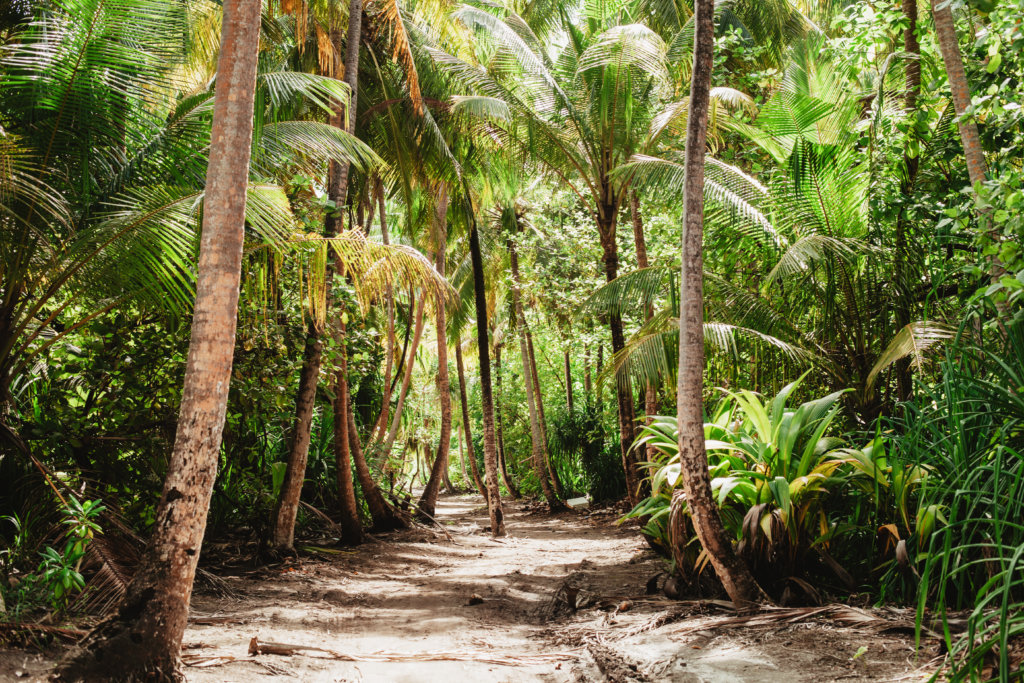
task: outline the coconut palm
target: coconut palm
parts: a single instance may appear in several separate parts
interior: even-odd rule
[[[746,239],[771,253],[757,291],[749,291],[730,281],[729,273],[705,274],[713,296],[706,306],[714,316],[706,329],[715,331],[710,340],[718,349],[733,350],[740,336],[767,344],[794,361],[818,363],[832,389],[853,388],[847,400],[854,413],[867,421],[877,415],[883,401],[876,382],[881,372],[901,357],[915,356],[948,334],[941,325],[916,320],[897,328],[891,314],[902,290],[889,280],[893,255],[875,245],[868,218],[869,168],[857,151],[861,112],[856,92],[840,74],[810,43],[794,53],[795,59],[778,90],[751,125],[736,126],[772,156],[784,172],[773,174],[766,186],[736,168],[709,158],[704,192],[709,202],[709,231]],[[628,366],[642,376],[671,377],[661,373],[672,364],[670,315],[657,316],[629,343],[629,350],[614,359],[615,366]],[[606,307],[634,297],[637,305],[647,304],[668,279],[666,265],[627,275],[594,297],[595,304]],[[617,172],[633,174],[633,183],[671,194],[683,177],[683,166],[675,159],[636,156]],[[922,280],[910,286],[919,301],[931,290],[931,283]]]
[[[4,293],[0,306],[0,416],[6,440],[25,448],[11,422],[12,381],[25,387],[47,350],[104,313],[121,306],[142,306],[178,315],[188,312],[194,292],[193,257],[203,198],[214,90],[206,85],[185,93],[179,72],[188,68],[192,54],[182,50],[181,35],[193,36],[195,25],[181,4],[144,1],[117,4],[83,1],[63,2],[8,35],[10,43],[0,56],[0,84],[5,94],[0,110],[2,166],[0,170],[0,252]],[[247,225],[255,238],[286,246],[293,221],[285,192],[275,184],[277,170],[301,148],[303,163],[332,158],[371,163],[375,155],[356,140],[314,121],[289,120],[289,114],[324,106],[331,98],[346,98],[345,89],[335,82],[274,67],[258,75],[260,99],[246,211]]]

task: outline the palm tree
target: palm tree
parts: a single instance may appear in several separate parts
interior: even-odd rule
[[[156,517],[155,530],[142,565],[133,578],[118,616],[93,632],[84,648],[61,665],[63,676],[77,680],[146,679],[173,680],[178,678],[179,654],[216,471],[231,376],[241,267],[260,28],[260,3],[228,0],[225,4],[207,184],[192,333],[176,439]]]
[[[703,235],[704,171],[714,40],[714,0],[695,0],[694,50],[684,164],[684,215],[679,326],[679,364],[677,394],[677,407],[679,459],[687,505],[691,513],[695,531],[718,576],[734,604],[741,606],[762,601],[766,597],[742,560],[737,556],[721,521],[711,488],[704,434],[703,382],[704,366],[703,315]]]
[[[193,255],[204,188],[214,91],[205,82],[183,83],[174,71],[195,56],[181,51],[183,34],[190,44],[201,42],[183,5],[142,0],[116,5],[86,0],[64,4],[12,34],[0,57],[0,125],[6,132],[0,145],[0,278],[0,437],[27,451],[14,423],[11,384],[30,384],[46,351],[114,308],[133,305],[172,316],[186,315],[194,297]],[[330,99],[346,96],[340,83],[272,66],[257,73],[263,106],[255,112],[260,121],[254,139],[245,219],[253,237],[288,251],[294,219],[276,174],[303,149],[293,168],[303,169],[329,158],[370,162],[376,157],[365,145],[316,121],[291,120],[291,113],[323,108]]]
[[[483,261],[478,228],[468,182],[464,182],[465,194],[463,198],[466,205],[465,209],[470,225],[470,251],[472,263],[479,363],[484,431],[484,459],[488,507],[491,524],[491,534],[497,537],[505,534],[504,518],[499,491],[493,396],[492,392],[488,334],[486,292]]]
[[[628,183],[614,182],[611,172],[648,142],[649,125],[660,106],[668,84],[667,47],[656,33],[639,24],[611,25],[591,20],[584,30],[567,21],[562,23],[569,39],[561,54],[549,61],[539,40],[521,17],[508,12],[504,20],[482,9],[462,7],[455,14],[465,23],[486,32],[501,48],[495,58],[497,66],[505,70],[510,58],[518,65],[519,75],[529,79],[532,91],[507,85],[438,50],[432,51],[435,61],[482,95],[460,98],[457,107],[482,119],[487,130],[502,137],[510,155],[528,158],[567,185],[591,212],[601,241],[604,275],[609,282],[618,277],[619,259],[616,235],[619,211],[628,192]],[[642,485],[630,448],[634,431],[634,409],[629,376],[621,376],[616,384],[621,453],[630,497],[634,502]],[[608,316],[614,352],[625,347],[622,318],[615,312]]]
[[[705,303],[715,320],[705,325],[711,346],[732,352],[739,338],[752,339],[799,363],[815,362],[823,372],[821,377],[833,390],[853,387],[847,399],[854,414],[869,423],[884,405],[877,381],[881,372],[900,358],[919,354],[948,334],[942,326],[918,319],[897,326],[893,314],[899,301],[907,302],[911,314],[922,312],[921,302],[937,284],[919,280],[909,292],[891,283],[893,252],[874,245],[866,202],[870,185],[869,169],[859,152],[857,127],[862,111],[855,91],[810,39],[793,51],[793,61],[777,91],[752,124],[736,126],[771,155],[785,172],[773,174],[767,186],[732,166],[708,157],[703,191],[709,203],[707,224],[715,233],[749,241],[751,248],[767,250],[766,267],[755,292],[731,282],[729,273],[705,273],[705,279],[714,296]],[[626,351],[613,358],[613,367],[628,367],[641,378],[669,379],[668,339],[676,334],[670,312],[663,310],[631,339]],[[670,275],[667,265],[659,265],[624,276],[591,299],[599,310],[632,298],[639,307],[651,301]],[[674,159],[637,156],[617,172],[632,174],[634,185],[675,197],[686,173],[684,166]]]
[[[967,112],[972,100],[957,36],[951,3],[940,0],[932,0],[932,9],[937,39],[950,88],[970,181],[975,188],[985,183],[987,176],[987,167],[976,122]],[[996,285],[1006,274],[1006,269],[1000,259],[998,250],[994,250],[989,260],[989,275],[992,283]],[[1000,238],[998,234],[990,229],[986,208],[980,216],[983,231],[989,239],[998,242]],[[996,299],[995,304],[1000,317],[1005,318],[1010,312],[1005,300]]]
[[[440,430],[438,444],[429,478],[420,499],[418,506],[420,511],[431,518],[435,514],[436,502],[442,481],[447,477],[452,421],[452,410],[448,364],[447,316],[444,305],[437,305],[435,323],[437,338],[437,389],[441,412]],[[448,231],[447,224],[448,200],[447,184],[441,183],[438,188],[437,203],[433,224],[435,236],[435,267],[441,276],[445,275]]]

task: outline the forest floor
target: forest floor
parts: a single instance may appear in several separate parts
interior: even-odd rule
[[[576,511],[550,516],[535,504],[506,504],[507,537],[493,540],[487,531],[487,511],[480,496],[441,496],[436,516],[445,531],[417,529],[380,536],[351,551],[306,545],[298,561],[258,569],[216,560],[231,554],[213,547],[209,560],[220,579],[198,587],[184,644],[185,674],[196,683],[264,680],[422,682],[612,681],[626,683],[647,681],[788,683],[849,680],[912,681],[927,679],[935,645],[914,652],[911,615],[897,610],[870,610],[838,606],[773,611],[740,618],[724,602],[673,601],[647,591],[648,582],[666,567],[635,530],[613,524],[622,511],[612,508]],[[0,649],[0,680],[28,680],[42,676],[61,652],[57,648],[38,653]]]

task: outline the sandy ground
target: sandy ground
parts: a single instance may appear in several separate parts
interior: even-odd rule
[[[533,506],[511,504],[506,507],[508,538],[491,539],[485,507],[478,496],[442,496],[437,515],[448,534],[420,529],[379,537],[355,550],[307,551],[296,562],[253,570],[220,570],[227,593],[201,589],[196,594],[184,649],[187,679],[199,683],[264,680],[417,682],[630,681],[784,682],[856,680],[909,681],[926,679],[929,655],[914,653],[912,635],[837,625],[824,613],[807,617],[786,612],[759,625],[722,624],[736,615],[717,603],[678,602],[645,592],[650,579],[666,568],[633,528],[614,526],[617,510],[582,511],[550,516]],[[60,650],[33,653],[0,649],[0,680],[32,680],[44,674]],[[269,653],[249,654],[253,637],[267,649]]]

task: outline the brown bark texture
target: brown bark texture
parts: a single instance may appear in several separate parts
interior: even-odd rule
[[[306,350],[300,375],[300,384],[296,401],[296,416],[294,420],[285,476],[275,509],[270,544],[274,552],[294,553],[294,530],[308,458],[313,414],[322,361],[322,329],[311,324],[307,335]],[[350,131],[354,130],[358,83],[358,47],[360,42],[362,5],[355,0],[351,4],[346,48],[345,81],[350,89],[350,99],[347,110],[341,101],[332,103],[331,125]],[[328,167],[328,195],[338,208],[343,204],[347,192],[349,165],[331,161]],[[342,228],[340,214],[325,218],[324,238],[329,239],[339,234]],[[325,271],[325,290],[330,293],[335,270],[329,258]],[[333,29],[330,35],[336,55],[341,54],[341,30]],[[336,457],[341,446],[335,441]],[[331,298],[328,293],[328,311]]]
[[[936,34],[952,96],[969,176],[972,185],[976,186],[986,181],[987,167],[976,122],[973,117],[964,116],[972,100],[957,36],[951,3],[946,0],[931,0]],[[990,282],[997,283],[1007,273],[997,252],[990,257],[989,266]],[[979,217],[982,231],[997,243],[1001,237],[992,229],[988,210],[982,210]],[[1006,301],[996,301],[996,308],[1000,316],[1005,317],[1010,313]]]
[[[531,451],[534,473],[537,478],[548,506],[553,511],[561,507],[561,503],[555,493],[549,478],[545,452],[546,446],[541,431],[537,406],[532,366],[526,336],[527,325],[523,311],[517,250],[514,240],[510,238],[507,243],[511,273],[511,290],[516,319],[516,323],[527,403],[531,440]]]
[[[94,681],[123,680],[181,680],[180,650],[218,462],[232,368],[244,232],[244,222],[253,121],[253,110],[260,25],[260,4],[241,0],[225,0],[198,268],[197,287],[188,357],[176,436],[150,542],[118,612],[95,629],[57,668],[60,679]]]
[[[358,481],[371,516],[373,530],[380,532],[409,527],[409,522],[399,514],[385,499],[373,477],[358,435],[354,408],[350,400],[347,412],[349,442],[357,481]]]
[[[438,444],[430,476],[422,494],[418,506],[420,511],[433,518],[435,512],[437,498],[441,484],[447,480],[452,422],[452,410],[448,367],[447,322],[444,302],[438,302],[435,316],[437,360],[438,364],[437,381],[437,388],[441,414],[440,432]],[[447,223],[448,201],[447,186],[442,183],[439,189],[435,219],[435,238],[436,244],[435,269],[444,278],[447,247]]]
[[[488,491],[480,474],[474,451],[468,408],[464,364],[460,340],[456,347],[456,358],[461,408],[463,432],[465,436],[467,457],[468,457],[473,481],[477,489],[486,500],[488,496]]]
[[[620,450],[629,501],[632,506],[637,505],[642,498],[641,476],[639,470],[638,459],[632,448],[635,437],[634,431],[635,419],[631,383],[628,373],[624,372],[616,376],[616,395],[620,441]],[[598,222],[603,254],[602,258],[605,272],[606,282],[613,282],[618,277],[618,252],[615,234],[617,221],[618,205],[606,207],[603,219]],[[607,316],[612,339],[612,355],[626,348],[621,315],[617,310]],[[598,371],[601,367],[603,347],[599,347],[598,360]]]
[[[342,532],[341,542],[348,545],[357,545],[363,542],[363,536],[353,478],[348,416],[349,391],[347,377],[347,363],[346,354],[343,348],[345,331],[344,326],[339,319],[337,336],[338,346],[342,347],[340,367],[334,374],[333,431],[333,448],[336,460],[335,472]]]
[[[630,207],[636,254],[638,268],[643,269],[650,267],[646,245],[642,216],[639,203],[639,197],[635,191],[630,191]],[[645,387],[644,401],[645,413],[645,424],[651,424],[653,417],[657,412],[657,392],[654,384],[648,380]],[[652,461],[657,455],[657,449],[649,443],[646,449],[647,459]],[[653,316],[653,306],[648,304],[645,308],[645,321],[649,321]]]
[[[471,216],[470,247],[474,281],[475,305],[479,359],[484,430],[484,458],[488,508],[492,535],[501,536],[505,534],[504,518],[499,489],[493,401],[489,353],[488,324],[483,263],[478,230],[475,221],[475,217]]]
[[[677,393],[678,445],[686,499],[697,535],[729,597],[738,607],[765,601],[766,597],[741,559],[737,556],[721,521],[711,488],[704,440],[703,389],[704,355],[703,320],[703,194],[708,112],[714,41],[714,0],[695,0],[695,23],[694,56],[685,149],[684,192],[684,220],[682,246],[679,365]]]
[[[296,401],[296,415],[293,426],[285,475],[273,514],[273,527],[269,546],[277,553],[294,553],[294,531],[304,478],[311,438],[312,421],[322,356],[321,334],[311,322],[307,335],[298,391]]]

